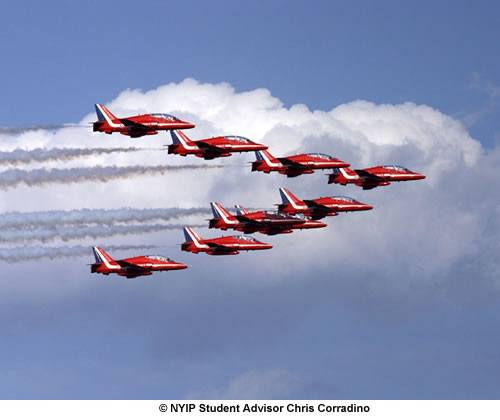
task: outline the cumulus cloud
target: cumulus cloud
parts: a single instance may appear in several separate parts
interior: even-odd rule
[[[333,363],[327,354],[316,349],[344,343],[358,320],[382,319],[391,325],[403,319],[421,316],[427,302],[439,300],[471,304],[498,295],[500,227],[499,214],[500,148],[484,149],[461,122],[429,106],[411,103],[389,104],[355,101],[325,111],[313,110],[302,104],[286,107],[266,89],[238,93],[228,83],[205,84],[189,79],[147,91],[126,90],[107,105],[117,116],[143,112],[168,112],[197,124],[188,134],[194,139],[223,134],[238,134],[267,144],[275,156],[298,152],[322,152],[335,155],[357,168],[381,164],[400,164],[428,175],[425,181],[397,184],[368,191],[351,186],[328,185],[324,172],[290,179],[274,174],[251,173],[248,163],[254,156],[246,154],[216,161],[225,167],[203,170],[164,171],[163,167],[199,164],[197,158],[173,156],[151,150],[141,155],[130,153],[88,156],[88,167],[65,173],[58,163],[52,176],[48,168],[34,173],[4,172],[0,177],[0,211],[44,212],[61,211],[61,220],[82,219],[113,225],[115,219],[127,224],[137,218],[154,225],[153,216],[89,216],[64,212],[87,207],[110,210],[122,207],[151,209],[172,208],[207,208],[209,201],[268,208],[279,200],[278,187],[285,186],[301,198],[345,194],[374,205],[374,211],[328,218],[328,228],[267,238],[274,246],[270,251],[224,258],[183,254],[190,267],[167,285],[142,282],[132,291],[107,289],[113,298],[118,293],[124,303],[120,310],[106,312],[109,322],[146,339],[144,345],[158,364],[177,378],[184,378],[186,365],[197,365],[190,384],[178,385],[188,394],[271,398],[302,393],[291,367],[299,359],[304,370],[314,369],[323,382],[331,380],[323,372],[323,361],[342,370],[342,363]],[[69,127],[58,130],[20,133],[14,136],[0,133],[4,149],[158,147],[170,141],[167,134],[133,140],[119,135],[106,136],[80,127]],[[82,286],[87,288],[89,305],[101,292],[82,268],[67,285],[60,281],[66,297],[79,298]],[[94,167],[112,168],[104,183],[25,183],[24,179],[60,179],[101,179]],[[346,308],[354,308],[352,318],[341,339],[327,341],[326,335],[333,318],[341,329]],[[210,372],[230,370],[222,383],[192,386],[202,373]],[[10,292],[22,295],[36,281],[25,277],[25,283],[9,282]],[[150,168],[144,176],[111,175],[138,165]],[[357,341],[356,365],[367,361],[364,336]],[[179,232],[162,232],[161,244],[180,242]],[[136,239],[143,243],[160,244],[158,237],[146,232]],[[317,323],[327,319],[321,332],[308,330],[308,318]],[[351,363],[352,348],[345,347],[338,357]],[[24,265],[8,266],[10,277],[22,272]],[[235,367],[236,359],[225,360],[235,353],[249,365]],[[192,213],[190,223],[206,223],[205,216]],[[58,270],[40,261],[36,267],[51,273]],[[282,370],[266,369],[268,355]],[[220,235],[218,231],[199,230],[204,237]],[[37,284],[57,281],[47,273]],[[26,216],[26,223],[36,227],[36,216]],[[91,114],[82,118],[82,125],[96,118]],[[302,334],[308,334],[312,344],[302,342]],[[109,298],[105,296],[98,309],[105,308]],[[57,299],[47,292],[46,300]],[[365,379],[367,372],[357,371]],[[135,311],[129,309],[133,300]]]
[[[446,269],[472,252],[467,243],[480,243],[486,214],[480,214],[461,199],[463,192],[448,188],[458,176],[472,189],[480,167],[490,165],[492,152],[485,152],[478,141],[472,138],[462,123],[428,106],[411,103],[397,104],[376,104],[365,101],[356,101],[338,106],[329,111],[309,110],[304,104],[287,108],[266,89],[238,93],[228,84],[203,84],[191,79],[178,83],[173,83],[148,91],[126,90],[108,105],[118,115],[155,111],[168,111],[195,122],[198,127],[189,133],[194,139],[221,134],[240,134],[268,144],[271,152],[277,155],[301,151],[320,151],[338,156],[358,167],[390,163],[397,163],[425,173],[428,177],[426,181],[412,184],[395,185],[366,192],[348,186],[341,191],[377,205],[370,215],[355,215],[329,220],[330,228],[324,231],[309,232],[297,243],[298,236],[280,238],[279,257],[285,258],[291,246],[301,249],[295,264],[304,264],[311,255],[323,255],[325,265],[334,261],[344,265],[352,264],[352,248],[365,255],[362,264],[375,268],[380,261],[390,264],[393,258],[410,263],[410,259],[427,260],[425,271],[429,273]],[[195,158],[182,158],[153,153],[147,158],[148,165],[129,165],[136,160],[125,154],[117,156],[117,166],[106,166],[3,171],[0,178],[0,187],[5,189],[23,185],[44,186],[54,183],[70,184],[85,181],[115,181],[99,195],[98,201],[110,206],[126,198],[140,203],[185,205],[202,207],[214,199],[229,204],[238,203],[251,207],[262,206],[268,208],[277,201],[277,187],[287,184],[297,195],[310,198],[319,194],[338,193],[341,187],[326,185],[326,176],[316,174],[288,180],[278,175],[251,174],[246,163],[254,158],[247,155],[218,161],[216,165],[205,166],[213,171],[196,171],[203,168]],[[9,140],[12,147],[22,148],[70,146],[75,143],[87,145],[90,151],[105,138],[111,150],[131,141],[123,136],[107,136],[76,127],[68,127],[60,130],[22,133]],[[161,134],[152,139],[134,140],[134,147],[159,145],[167,135]],[[53,204],[66,206],[71,198],[59,194]],[[81,184],[80,192],[88,197],[92,188]],[[410,253],[400,256],[398,251],[403,243]],[[82,126],[94,118],[91,114],[82,119]],[[326,256],[330,250],[336,251],[334,256]],[[147,175],[146,182],[136,175]],[[276,254],[262,258],[276,259]],[[405,223],[410,217],[412,225]]]
[[[397,104],[377,104],[365,101],[356,101],[338,106],[328,111],[310,110],[303,104],[287,108],[266,89],[237,93],[228,83],[206,84],[188,79],[180,83],[171,83],[149,91],[126,90],[108,105],[118,115],[157,111],[167,111],[196,122],[197,128],[189,132],[194,139],[221,134],[240,134],[268,144],[272,153],[279,155],[301,151],[319,151],[332,154],[350,162],[355,167],[394,163],[401,164],[426,174],[426,181],[380,188],[367,192],[355,188],[327,185],[325,176],[319,173],[290,180],[275,174],[251,173],[246,163],[254,158],[246,154],[218,161],[215,165],[202,166],[192,157],[185,158],[153,152],[146,157],[148,165],[139,165],[130,154],[117,154],[112,166],[103,166],[99,156],[92,157],[98,166],[4,171],[0,177],[0,187],[12,189],[13,200],[5,200],[11,210],[19,198],[16,186],[45,186],[44,190],[33,192],[33,202],[48,194],[54,209],[89,200],[104,207],[113,207],[124,201],[153,207],[157,206],[206,207],[209,201],[218,200],[228,205],[238,203],[250,207],[269,207],[278,200],[278,186],[288,186],[298,195],[309,199],[319,195],[346,193],[376,206],[369,214],[348,216],[327,220],[330,226],[327,230],[301,233],[278,238],[274,253],[263,253],[261,258],[269,264],[287,258],[292,249],[297,253],[289,267],[302,267],[313,256],[321,256],[320,266],[334,265],[349,268],[356,264],[375,271],[386,263],[391,267],[426,262],[416,271],[427,276],[445,271],[474,252],[473,243],[481,249],[486,225],[497,197],[495,192],[483,198],[491,205],[482,205],[480,211],[464,199],[464,188],[470,195],[482,182],[481,173],[488,171],[494,179],[499,178],[494,170],[496,150],[484,151],[477,140],[472,138],[462,123],[428,106],[411,103]],[[163,145],[168,135],[162,133],[154,138],[133,140],[120,136],[97,134],[81,127],[67,127],[59,130],[22,133],[6,140],[14,148],[56,147],[87,146],[91,150],[105,138],[109,149],[127,147],[131,141],[137,147]],[[85,181],[107,181],[101,188],[80,184],[77,190],[55,190],[48,187],[54,183],[71,184]],[[95,118],[90,113],[79,123],[83,125]],[[364,256],[361,262],[355,257],[359,253]],[[462,187],[457,189],[457,178]]]

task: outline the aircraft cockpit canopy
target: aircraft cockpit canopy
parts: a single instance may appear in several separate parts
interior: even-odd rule
[[[174,262],[170,258],[162,256],[156,255],[154,256],[147,256],[147,258],[156,260],[166,262]]]
[[[264,211],[265,216],[266,215],[273,216],[279,215],[281,214],[277,211],[268,210]]]
[[[354,202],[355,200],[353,198],[345,196],[333,196],[335,197],[331,197],[334,199],[347,202]]]
[[[312,157],[326,159],[333,159],[333,157],[327,154],[321,153],[310,153],[309,155]]]
[[[251,236],[247,235],[239,235],[235,237],[238,238],[236,239],[243,240],[253,242],[257,242],[257,240]]]
[[[226,139],[231,141],[235,141],[241,143],[250,143],[250,140],[244,137],[240,136],[237,136],[231,135],[229,136],[225,136]]]
[[[383,167],[386,169],[393,170],[404,172],[410,171],[406,168],[401,166],[395,165],[388,165]]]
[[[161,118],[174,121],[178,119],[174,116],[170,114],[162,113],[154,113],[156,114],[151,114],[152,116],[157,118]]]

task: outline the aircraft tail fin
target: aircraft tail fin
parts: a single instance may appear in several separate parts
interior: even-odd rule
[[[279,164],[280,163],[278,159],[273,156],[268,150],[264,150],[260,151],[255,151],[256,160],[259,161],[264,161],[269,165],[275,164]]]
[[[190,227],[185,226],[183,229],[185,238],[185,242],[180,246],[183,250],[196,253],[202,251],[207,251],[210,249],[209,245],[205,244],[203,238],[195,231]]]
[[[186,242],[192,242],[196,244],[197,245],[199,245],[202,240],[203,240],[199,234],[193,229],[189,227],[184,227],[183,229]]]
[[[349,167],[345,167],[347,168],[339,168],[340,173],[345,177],[348,178],[350,178],[354,177],[358,178],[358,176],[356,172],[352,169]]]
[[[96,264],[104,264],[105,268],[111,269],[120,268],[119,264],[108,254],[101,248],[93,246],[95,247],[91,248],[93,249],[94,256],[95,258]]]
[[[333,169],[332,173],[329,174],[328,183],[335,183],[345,185],[350,182],[355,182],[359,181],[360,177],[357,172],[349,167],[344,168],[337,168]]]
[[[269,153],[268,150],[264,150],[260,151],[255,151],[256,160],[252,164],[252,171],[262,171],[267,172],[273,170],[280,170],[283,166],[279,159],[278,159]]]
[[[259,161],[264,161],[264,158],[261,152],[259,151],[255,151],[255,157],[256,161],[261,162]]]
[[[184,148],[188,150],[190,150],[194,148],[198,148],[194,142],[186,135],[180,130],[171,130],[170,132],[173,144],[180,145]]]
[[[292,192],[285,188],[281,188],[279,189],[283,205],[290,205],[294,208],[296,209],[305,208],[307,207],[304,202],[297,197]]]
[[[227,224],[232,224],[237,223],[237,219],[229,212],[223,207],[221,203],[215,202],[211,202],[210,204],[215,219],[221,219]]]
[[[113,123],[113,120],[117,120],[118,118],[107,109],[104,105],[100,104],[95,104],[95,108],[97,116],[99,121],[104,122]]]
[[[236,211],[238,215],[244,215],[249,213],[248,210],[240,205],[235,205]]]

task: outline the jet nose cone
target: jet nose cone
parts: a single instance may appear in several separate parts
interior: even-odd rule
[[[187,264],[179,263],[178,264],[178,269],[186,269],[188,268]]]
[[[261,245],[261,249],[271,249],[273,246],[271,244],[263,243]]]
[[[366,210],[371,210],[374,208],[372,207],[374,206],[365,204],[361,206],[361,209]]]
[[[345,162],[341,160],[337,160],[337,167],[340,168],[346,168],[350,166],[350,164]]]
[[[323,222],[319,221],[310,221],[310,226],[314,228],[322,228],[327,226],[327,224]]]
[[[427,179],[426,178],[426,176],[422,174],[419,173],[415,173],[414,179],[419,180]]]

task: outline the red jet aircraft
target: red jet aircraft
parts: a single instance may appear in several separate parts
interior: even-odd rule
[[[93,250],[96,262],[91,265],[91,273],[98,273],[106,275],[115,274],[129,278],[152,275],[152,271],[164,271],[186,269],[187,265],[177,262],[165,257],[159,256],[138,256],[121,260],[115,260],[111,257],[101,248],[93,246]]]
[[[261,242],[250,236],[243,235],[231,236],[224,236],[215,238],[205,239],[201,238],[191,227],[184,227],[184,233],[186,240],[181,246],[182,251],[192,252],[196,254],[203,251],[209,255],[234,255],[239,254],[240,251],[246,251],[271,249],[273,245]]]
[[[314,220],[322,219],[327,216],[334,216],[341,212],[370,210],[374,207],[370,205],[362,203],[349,197],[341,196],[323,197],[307,200],[301,200],[288,190],[284,188],[279,189],[282,200],[282,204],[278,204],[278,210],[283,213],[295,215],[296,214],[302,214],[309,217]]]
[[[252,141],[246,138],[239,136],[221,136],[198,140],[194,141],[190,139],[180,130],[173,130],[171,133],[173,144],[168,146],[168,154],[178,154],[184,156],[191,154],[204,159],[209,160],[214,158],[231,156],[232,153],[238,153],[263,150],[267,149],[267,146]]]
[[[111,134],[115,132],[135,138],[147,135],[154,135],[162,130],[187,129],[195,127],[194,124],[180,120],[174,116],[167,114],[159,113],[138,115],[124,118],[119,118],[112,114],[104,105],[96,104],[95,107],[98,119],[93,125],[93,132],[103,132],[107,134]]]
[[[317,170],[349,167],[349,164],[331,156],[319,153],[293,155],[284,157],[277,158],[273,156],[267,151],[255,151],[256,161],[252,163],[252,171],[259,171],[267,173],[276,171],[289,177],[295,177],[304,174],[309,174]]]
[[[356,169],[344,168],[334,169],[332,174],[329,175],[328,183],[334,183],[344,185],[351,183],[361,187],[365,190],[372,189],[379,186],[386,186],[394,182],[420,180],[425,179],[425,175],[415,172],[403,167],[394,165],[387,165],[385,166],[379,166],[362,169]]]
[[[257,211],[250,212],[237,205],[237,216],[230,213],[219,203],[211,202],[211,206],[214,216],[209,222],[209,228],[218,228],[223,230],[232,229],[246,233],[252,233],[257,232],[270,235],[289,233],[297,229],[307,229],[322,228],[328,226],[324,223],[311,220],[304,217],[281,214],[279,212]]]

